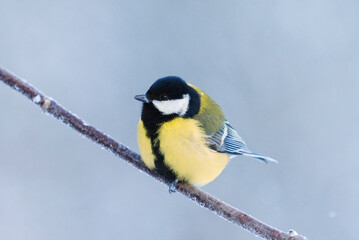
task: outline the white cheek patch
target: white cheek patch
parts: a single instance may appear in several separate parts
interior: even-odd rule
[[[164,101],[154,100],[152,102],[154,105],[162,114],[167,115],[174,114],[178,114],[181,116],[185,115],[188,109],[190,97],[189,94],[184,94],[182,99],[168,100]]]

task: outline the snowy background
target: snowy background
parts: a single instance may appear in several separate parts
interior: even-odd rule
[[[222,106],[228,119],[252,149],[277,159],[281,163],[267,165],[249,158],[242,157],[234,158],[218,179],[204,187],[206,191],[273,226],[286,231],[292,228],[311,239],[357,239],[359,232],[358,223],[359,183],[359,1],[354,1],[172,1],[159,0],[147,1],[35,1],[1,0],[0,5],[0,66],[22,77],[80,117],[137,151],[136,128],[140,113],[140,104],[133,99],[133,95],[144,93],[155,79],[168,75],[177,75],[203,89]],[[42,113],[39,108],[0,82],[0,238],[8,240],[147,239],[257,239],[255,236],[199,207],[178,193],[169,195],[167,186],[160,184],[86,139],[65,125]]]

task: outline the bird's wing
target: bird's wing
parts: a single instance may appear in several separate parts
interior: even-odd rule
[[[189,86],[190,86],[196,90],[200,96],[200,101],[201,101],[199,113],[193,117],[195,120],[199,121],[202,127],[207,135],[211,135],[215,133],[220,130],[225,119],[223,112],[218,104],[213,100],[205,93],[200,89],[196,87],[193,85],[189,84]]]
[[[223,112],[217,103],[213,100],[205,93],[200,89],[191,84],[188,85],[193,88],[199,93],[201,101],[201,105],[199,113],[193,117],[196,120],[200,123],[205,132],[208,137],[207,141],[210,148],[216,151],[226,153],[233,155],[244,155],[256,158],[261,160],[265,162],[278,162],[273,159],[251,151],[247,147],[244,141],[239,135],[230,125],[228,121],[226,121]]]
[[[224,121],[221,129],[213,134],[209,135],[208,142],[210,148],[219,152],[227,153],[233,155],[244,155],[256,158],[261,160],[265,162],[278,162],[273,159],[251,151],[246,145],[244,141],[228,122],[229,121]]]

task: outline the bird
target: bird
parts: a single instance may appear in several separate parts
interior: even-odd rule
[[[219,176],[231,158],[238,155],[243,155],[256,158],[266,163],[271,162],[277,162],[275,159],[261,155],[250,150],[244,141],[226,119],[221,107],[203,91],[197,87],[176,76],[169,76],[158,79],[154,82],[145,94],[136,95],[134,99],[143,102],[141,116],[137,128],[137,137],[141,158],[145,165],[150,169],[155,171],[169,182],[169,193],[176,192],[175,188],[178,181],[185,181],[197,186],[204,186]]]

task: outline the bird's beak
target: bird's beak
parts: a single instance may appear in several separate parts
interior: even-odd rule
[[[142,95],[136,95],[134,98],[139,101],[146,103],[149,103],[150,101],[146,96],[145,94],[140,94]]]

